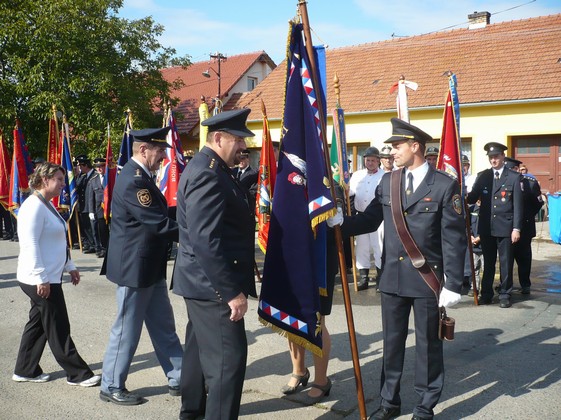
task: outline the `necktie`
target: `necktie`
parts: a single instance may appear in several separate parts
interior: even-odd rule
[[[497,171],[495,171],[495,179],[498,180],[500,176],[499,177],[499,172]]]
[[[406,196],[409,197],[413,192],[413,175],[410,171],[407,176],[408,180],[408,181],[406,189]]]
[[[239,168],[237,174],[237,179],[240,180],[242,173],[243,173],[241,169],[240,171]]]

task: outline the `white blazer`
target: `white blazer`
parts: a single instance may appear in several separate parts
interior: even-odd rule
[[[71,271],[77,269],[71,258],[66,262],[67,254],[66,225],[62,223],[62,219],[51,212],[37,196],[31,195],[24,202],[19,210],[17,228],[19,240],[20,252],[18,259],[17,276],[18,281],[26,284],[33,285],[44,283],[61,283],[63,271]]]

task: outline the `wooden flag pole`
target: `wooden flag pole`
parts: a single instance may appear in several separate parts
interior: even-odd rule
[[[366,419],[367,417],[358,353],[352,308],[351,303],[347,280],[345,258],[343,248],[342,235],[340,226],[334,226],[335,238],[338,250],[340,272],[342,281],[342,289],[343,291],[351,351],[355,376],[355,380],[357,392],[358,404],[361,419]],[[298,6],[302,20],[307,52],[310,61],[312,82],[314,86],[320,86],[317,76],[317,71],[307,10],[306,0],[299,0]],[[328,179],[332,180],[332,173],[330,163],[330,159],[326,137],[326,123],[323,111],[325,108],[318,90],[317,98],[321,129],[321,137],[325,158],[327,174]],[[333,182],[330,182],[330,188],[332,197],[336,197]]]
[[[350,241],[351,258],[353,275],[354,287],[355,292],[358,292],[358,283],[356,265],[355,256],[354,237],[350,237],[348,240]],[[340,88],[339,79],[337,73],[335,73],[333,83],[336,96],[336,100],[337,108],[340,108]],[[338,157],[339,164],[344,166],[342,148],[342,142],[338,135],[336,136]],[[346,207],[346,214],[351,216],[351,209],[349,192],[348,185],[344,190],[345,201]],[[335,127],[335,120],[332,125]],[[340,173],[340,177],[345,175]],[[346,269],[346,260],[345,262],[345,271]],[[342,280],[344,278],[341,276]],[[332,117],[335,118],[335,115]]]

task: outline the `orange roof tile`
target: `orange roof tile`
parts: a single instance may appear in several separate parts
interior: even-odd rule
[[[419,90],[409,93],[409,109],[442,106],[447,92],[447,79],[443,75],[448,69],[456,74],[458,82],[458,93],[461,104],[472,103],[511,101],[561,97],[561,14],[528,19],[491,24],[479,29],[459,29],[327,50],[327,108],[329,113],[335,106],[335,97],[332,82],[335,72],[339,77],[341,89],[341,104],[346,113],[384,111],[395,109],[395,94],[389,94],[390,87],[402,76],[419,84]],[[261,120],[260,99],[264,100],[269,119],[282,118],[282,102],[286,65],[286,59],[262,82],[252,91],[242,96],[234,106],[253,108],[250,120]]]
[[[210,71],[211,77],[207,78],[201,74],[211,67],[217,72],[217,62],[209,61],[196,62],[185,68],[179,66],[162,69],[162,74],[169,83],[179,79],[184,82],[184,86],[177,90],[172,92],[172,96],[180,99],[180,104],[173,110],[183,114],[183,119],[177,121],[177,126],[180,133],[188,133],[200,123],[198,111],[201,96],[205,96],[207,104],[211,107],[213,98],[218,94],[218,82],[216,74]],[[266,61],[273,69],[276,65],[264,51],[229,56],[221,64],[220,70],[221,76],[221,95],[225,103],[230,101],[229,92],[255,62]]]

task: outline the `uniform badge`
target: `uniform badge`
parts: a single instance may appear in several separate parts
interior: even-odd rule
[[[214,168],[214,167],[216,163],[216,161],[213,157],[210,162],[209,167],[210,169]]]
[[[150,206],[152,202],[152,198],[150,193],[148,189],[142,189],[137,192],[137,197],[139,204],[145,207],[149,207]]]
[[[462,202],[461,198],[459,194],[455,194],[452,198],[452,200],[453,208],[456,213],[460,215],[462,214]]]
[[[140,169],[136,169],[134,177],[141,177],[141,171]]]

